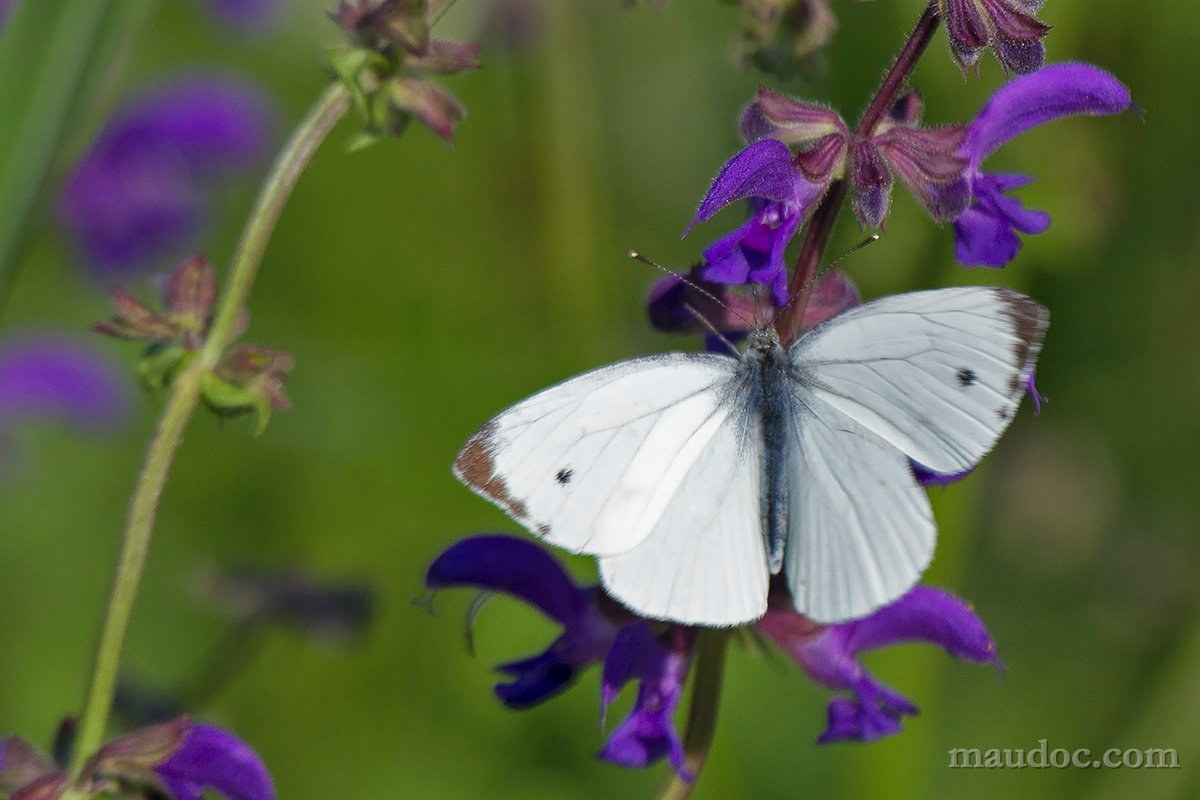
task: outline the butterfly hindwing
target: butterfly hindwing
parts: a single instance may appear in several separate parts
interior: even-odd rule
[[[794,450],[787,455],[790,481],[789,532],[783,560],[796,609],[818,622],[833,623],[860,617],[899,597],[917,581],[932,557],[936,530],[927,495],[914,479],[904,454],[869,430],[821,402],[800,401],[793,416]]]

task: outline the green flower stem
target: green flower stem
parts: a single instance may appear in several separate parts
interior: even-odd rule
[[[793,301],[780,315],[775,324],[782,343],[788,346],[799,334],[805,307],[829,238],[847,193],[846,178],[834,181],[818,206],[808,227],[788,285],[788,292]],[[928,2],[916,25],[873,98],[855,130],[855,137],[869,136],[887,111],[897,99],[936,31],[940,20],[936,2]]]
[[[143,468],[130,506],[129,515],[83,714],[81,719],[71,765],[71,774],[77,777],[103,740],[118,673],[122,647],[147,555],[160,496],[170,467],[187,424],[199,400],[200,372],[193,367],[183,371],[175,381],[158,426],[150,443]]]
[[[696,647],[696,662],[687,727],[684,738],[685,768],[692,774],[693,780],[689,783],[674,773],[659,794],[657,800],[686,800],[691,794],[707,759],[715,731],[730,632],[726,630],[708,629],[700,631]]]
[[[159,501],[173,459],[189,420],[198,403],[204,375],[215,366],[236,332],[236,322],[249,294],[265,248],[286,201],[312,155],[349,107],[349,94],[341,85],[330,85],[304,117],[278,156],[259,194],[230,267],[227,286],[201,354],[175,379],[135,488],[98,647],[95,663],[70,767],[74,783],[103,740],[113,700],[123,644],[143,572]],[[86,792],[74,787],[63,799],[88,797]]]

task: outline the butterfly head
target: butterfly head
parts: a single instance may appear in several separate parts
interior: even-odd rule
[[[763,355],[780,348],[780,341],[777,333],[773,327],[769,325],[755,326],[749,333],[747,341],[747,350]]]

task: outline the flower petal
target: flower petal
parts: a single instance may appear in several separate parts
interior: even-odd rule
[[[513,680],[508,683],[498,683],[493,691],[505,706],[516,709],[528,708],[539,704],[555,696],[570,687],[577,676],[579,666],[574,661],[574,643],[568,634],[557,639],[544,653],[530,658],[498,665],[496,671],[512,676]]]
[[[221,729],[207,724],[194,724],[189,729],[182,744],[176,752],[155,770],[176,800],[201,800],[206,788],[214,790],[230,800],[274,800],[276,795],[272,779],[258,755],[244,741]]]
[[[606,707],[622,685],[636,675],[641,678],[637,699],[629,717],[614,730],[599,754],[601,759],[626,767],[641,768],[656,762],[665,756],[677,774],[687,782],[695,778],[684,766],[685,756],[682,741],[675,727],[672,715],[679,701],[690,660],[688,649],[669,650],[661,646],[641,623],[634,623],[623,628],[605,662],[603,701]]]
[[[792,156],[786,145],[775,139],[762,139],[749,145],[728,161],[718,175],[702,202],[694,218],[683,235],[686,236],[696,224],[707,220],[723,207],[735,201],[756,197],[782,202],[797,200],[797,178]]]
[[[975,466],[956,473],[937,473],[910,459],[909,462],[910,468],[918,484],[922,486],[945,486],[960,481],[974,472]]]
[[[1109,115],[1123,112],[1131,107],[1130,91],[1112,75],[1098,68],[1082,63],[1065,63],[1046,67],[1009,82],[995,94],[971,124],[961,152],[971,160],[971,169],[975,168],[1003,143],[1036,126],[1070,115]]]
[[[535,606],[548,616],[566,627],[573,625],[582,612],[586,599],[556,559],[540,547],[524,539],[497,534],[471,537],[454,543],[437,557],[427,571],[425,582],[431,590],[455,586],[475,586],[485,590],[505,592]]]
[[[880,609],[866,618],[845,624],[846,629],[845,648],[851,656],[864,651],[904,642],[919,641],[939,645],[949,654],[959,659],[979,663],[997,662],[995,645],[982,622],[967,603],[949,593],[930,586],[917,586],[897,601]]]

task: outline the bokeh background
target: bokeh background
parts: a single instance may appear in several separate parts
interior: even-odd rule
[[[197,570],[214,565],[287,566],[374,584],[382,600],[376,620],[358,645],[336,649],[288,632],[273,635],[200,716],[236,731],[260,750],[286,799],[648,797],[666,776],[666,766],[631,772],[597,762],[597,671],[564,696],[532,711],[508,712],[491,698],[492,664],[540,650],[557,632],[531,609],[494,601],[478,620],[475,658],[465,652],[461,623],[469,593],[439,595],[433,616],[412,604],[431,556],[465,533],[516,527],[453,480],[448,464],[466,436],[501,407],[569,374],[632,355],[692,345],[650,331],[641,303],[657,274],[624,256],[631,247],[682,266],[738,217],[730,211],[681,242],[680,235],[716,169],[738,148],[734,119],[760,82],[829,101],[854,118],[919,12],[917,0],[833,4],[842,27],[828,53],[826,81],[784,83],[732,65],[731,46],[742,21],[740,9],[711,0],[626,9],[616,0],[543,0],[532,36],[514,51],[485,41],[483,69],[446,80],[471,111],[452,148],[416,126],[398,141],[346,155],[354,122],[342,123],[301,181],[273,239],[251,302],[251,338],[294,353],[293,413],[277,415],[259,439],[248,421],[195,416],[171,476],[126,654],[128,670],[157,687],[189,678],[228,626],[191,591]],[[962,270],[952,259],[952,240],[900,189],[883,240],[843,263],[867,297],[928,286],[998,282],[1033,294],[1054,314],[1037,381],[1049,401],[1039,418],[1026,406],[997,450],[970,481],[932,492],[941,534],[928,580],[969,599],[990,628],[1005,664],[1003,676],[915,644],[867,656],[867,666],[921,705],[902,735],[870,745],[815,746],[829,696],[785,660],[733,651],[715,747],[695,797],[1183,798],[1200,793],[1200,493],[1199,162],[1196,149],[1200,12],[1192,1],[1055,0],[1046,5],[1049,60],[1089,60],[1127,82],[1146,117],[1062,120],[1005,146],[988,166],[1038,175],[1022,196],[1055,220],[1004,272]],[[46,743],[61,717],[79,709],[126,504],[159,404],[128,379],[135,408],[123,429],[87,437],[50,424],[9,430],[0,480],[0,727]],[[181,69],[227,68],[259,81],[276,98],[285,130],[325,84],[322,47],[339,40],[317,0],[283,0],[277,25],[243,36],[216,25],[195,3],[167,0],[152,9],[119,74],[101,88],[113,101]],[[70,129],[47,192],[30,221],[15,280],[0,312],[0,336],[49,327],[79,332],[111,312],[104,289],[83,267],[49,211],[62,176],[96,124]],[[1031,748],[1046,738],[1051,748],[1176,747],[1180,770],[948,770],[948,747]],[[969,119],[1004,78],[990,57],[965,81],[940,33],[914,77],[935,123]],[[261,170],[223,194],[202,248],[223,270]],[[442,21],[441,36],[479,38],[485,3],[463,0]],[[108,340],[97,344],[132,373],[138,347]],[[844,252],[861,234],[844,219],[829,252]],[[583,558],[571,565],[585,579],[595,568]],[[149,279],[129,283],[148,297]]]

